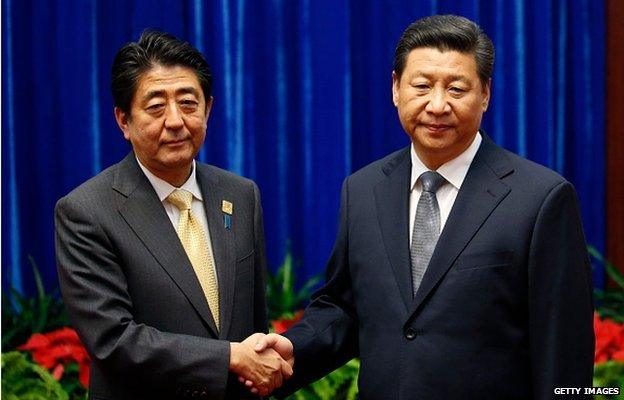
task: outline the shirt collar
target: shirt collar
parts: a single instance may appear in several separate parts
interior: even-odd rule
[[[137,158],[137,161],[140,167],[150,182],[157,194],[161,202],[165,200],[175,189],[183,189],[188,191],[193,194],[194,198],[203,201],[203,197],[196,178],[196,164],[194,159],[192,162],[192,167],[190,176],[184,184],[178,188],[158,177],[148,170]]]
[[[459,190],[464,180],[470,166],[479,148],[482,141],[482,135],[478,131],[470,146],[458,156],[440,166],[437,171],[441,175],[458,190]],[[410,152],[412,167],[410,185],[410,190],[414,190],[418,177],[423,173],[429,170],[418,157],[412,143],[410,147]]]

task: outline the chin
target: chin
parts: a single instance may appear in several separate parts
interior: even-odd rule
[[[448,139],[450,139],[447,135],[439,136],[433,136],[426,134],[428,135],[416,135],[415,142],[419,144],[422,148],[427,149],[434,151],[441,151],[446,149],[452,146],[453,142]]]
[[[191,155],[186,155],[182,156],[178,155],[180,156],[171,156],[166,158],[162,163],[164,165],[171,168],[177,168],[184,167],[190,164],[192,161],[194,157]]]

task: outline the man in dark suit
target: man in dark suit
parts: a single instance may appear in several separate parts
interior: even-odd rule
[[[265,292],[265,256],[262,214],[258,189],[252,181],[193,160],[203,142],[212,103],[210,69],[202,55],[190,45],[162,32],[146,31],[137,43],[128,43],[117,53],[112,70],[112,86],[116,121],[134,150],[124,159],[83,184],[59,201],[56,208],[56,250],[61,290],[72,321],[92,358],[89,397],[93,399],[173,399],[184,398],[235,399],[252,396],[235,380],[238,375],[257,382],[260,394],[264,394],[281,384],[282,376],[292,374],[291,366],[274,351],[259,353],[253,352],[254,332],[267,332],[267,318]]]
[[[498,147],[479,127],[489,102],[494,53],[491,41],[476,24],[459,16],[434,16],[416,21],[405,30],[396,48],[392,92],[402,126],[411,139],[412,145],[371,164],[346,179],[342,191],[339,233],[327,270],[327,283],[313,297],[302,320],[283,336],[268,334],[255,348],[274,347],[283,357],[296,360],[293,378],[285,385],[291,389],[317,379],[353,357],[360,357],[359,391],[362,399],[552,399],[556,387],[591,387],[594,345],[590,269],[575,192],[571,184],[554,172]]]

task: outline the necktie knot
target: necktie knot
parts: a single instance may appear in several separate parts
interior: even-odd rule
[[[167,201],[179,209],[180,211],[189,210],[191,209],[191,207],[193,196],[189,191],[181,189],[176,189],[167,197]]]
[[[435,194],[440,186],[446,182],[445,178],[437,172],[433,171],[427,171],[421,174],[419,178],[421,182],[424,192],[430,192]]]

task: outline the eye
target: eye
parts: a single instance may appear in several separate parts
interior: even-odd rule
[[[452,87],[450,87],[449,90],[450,91],[454,93],[458,93],[460,94],[466,92],[466,90],[462,88],[454,86]]]
[[[431,88],[429,84],[427,83],[413,83],[411,85],[414,91],[414,94],[419,96],[421,95],[425,95],[430,92]]]
[[[189,110],[193,110],[197,108],[199,104],[199,102],[195,100],[189,99],[184,99],[179,102],[182,108]]]
[[[165,105],[162,103],[156,103],[148,106],[147,109],[150,112],[155,112],[159,111],[163,109]]]

